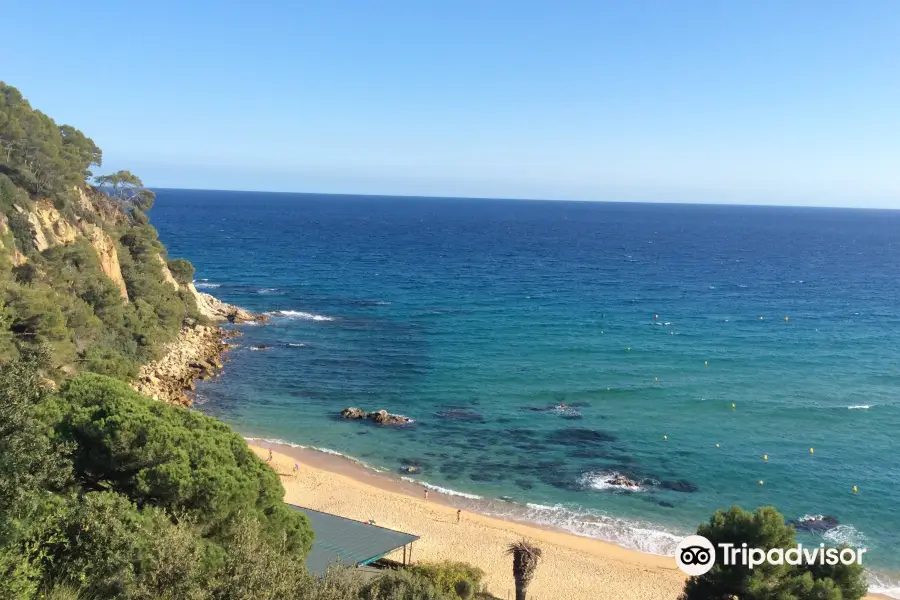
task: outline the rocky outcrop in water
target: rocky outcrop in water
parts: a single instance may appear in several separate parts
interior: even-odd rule
[[[188,283],[185,287],[195,298],[198,310],[201,314],[211,320],[220,322],[225,321],[230,323],[255,322],[259,322],[268,320],[269,316],[262,314],[255,314],[233,305],[228,304],[209,294],[198,291],[193,283]]]
[[[412,419],[403,415],[393,414],[383,409],[378,411],[370,412],[364,410],[356,407],[349,407],[342,410],[340,414],[342,418],[353,420],[369,420],[377,424],[384,425],[399,425],[412,423]]]
[[[836,527],[841,524],[836,517],[829,515],[816,515],[812,516],[806,516],[788,522],[788,524],[793,526],[798,531],[821,533],[828,531]]]
[[[617,473],[612,475],[603,482],[607,484],[618,487],[631,489],[640,487],[639,483],[623,475]]]

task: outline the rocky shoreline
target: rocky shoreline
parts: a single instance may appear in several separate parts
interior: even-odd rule
[[[207,379],[221,374],[223,367],[222,356],[232,345],[226,340],[241,335],[239,331],[225,329],[215,324],[205,324],[186,318],[178,338],[167,346],[164,354],[160,359],[142,366],[137,379],[131,384],[135,390],[156,400],[183,406],[192,406],[192,400],[187,394],[195,389],[196,379]],[[267,320],[266,315],[256,315],[245,310],[225,303],[210,295],[190,289],[195,295],[200,312],[211,321],[236,323]]]

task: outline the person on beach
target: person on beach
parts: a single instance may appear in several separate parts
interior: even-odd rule
[[[299,466],[296,462],[293,468],[293,470],[295,475],[298,474],[299,470]]]
[[[424,491],[424,499],[427,500],[428,500],[428,491],[427,487]]]
[[[461,511],[462,510],[458,509],[456,514],[457,520],[456,518],[456,523],[458,524],[460,523],[461,515]]]
[[[271,450],[272,449],[268,450],[268,455],[267,462],[271,462],[273,458],[273,454]]]

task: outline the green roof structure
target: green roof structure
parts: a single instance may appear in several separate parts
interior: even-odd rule
[[[353,567],[364,566],[400,548],[404,548],[404,563],[406,556],[406,546],[419,539],[417,536],[342,517],[289,504],[291,508],[305,514],[309,519],[311,527],[315,534],[315,541],[306,561],[306,566],[311,573],[322,576],[329,566],[336,563],[345,566]]]

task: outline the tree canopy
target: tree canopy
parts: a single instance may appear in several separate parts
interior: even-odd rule
[[[67,125],[58,125],[46,114],[34,109],[16,88],[0,82],[0,170],[19,186],[34,194],[44,196],[66,196],[73,185],[85,183],[86,178],[91,176],[90,167],[102,165],[102,152],[92,140],[76,129]]]
[[[724,565],[718,560],[710,571],[698,577],[691,577],[686,584],[680,600],[858,600],[866,594],[867,589],[862,566],[856,564],[849,566],[771,564],[767,562],[752,569],[739,565]],[[717,548],[720,543],[731,543],[740,548],[744,542],[751,548],[759,548],[767,551],[774,548],[786,549],[796,547],[795,528],[786,524],[782,515],[772,507],[761,507],[752,513],[735,506],[727,511],[719,510],[704,524],[698,527],[697,534],[707,538]]]

